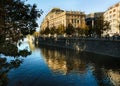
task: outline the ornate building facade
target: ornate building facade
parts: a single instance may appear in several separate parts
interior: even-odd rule
[[[119,34],[120,36],[120,2],[117,2],[119,3],[115,4],[107,9],[104,14],[104,20],[108,21],[109,22],[110,22],[111,31],[110,29],[108,32],[105,33],[108,34],[111,36],[116,35],[114,34]]]
[[[85,25],[85,16],[84,12],[76,11],[65,11],[58,8],[53,8],[46,16],[41,24],[40,28],[41,30],[45,30],[46,27],[52,28],[50,27],[56,27],[56,29],[59,25],[63,25],[65,27],[69,26],[68,25],[68,24],[72,24],[73,26],[73,27],[77,28],[77,27],[81,28],[79,27],[84,27]]]

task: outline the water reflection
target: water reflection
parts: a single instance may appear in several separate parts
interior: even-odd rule
[[[43,55],[45,60],[48,65],[49,68],[55,73],[62,73],[64,75],[76,73],[76,74],[79,73],[80,75],[84,75],[83,77],[86,79],[82,79],[83,81],[87,79],[89,82],[90,78],[92,81],[93,77],[95,81],[98,85],[99,86],[114,86],[112,85],[119,86],[120,84],[120,61],[119,59],[106,56],[98,55],[89,53],[81,52],[79,53],[72,50],[58,49],[53,48],[49,47],[41,47],[42,55]],[[88,75],[90,76],[87,76]]]
[[[83,73],[81,72],[85,73],[86,71],[86,67],[85,66],[86,62],[80,59],[76,56],[74,55],[76,54],[71,54],[74,52],[70,53],[66,52],[68,51],[64,52],[66,51],[61,52],[63,51],[60,52],[56,50],[43,48],[42,51],[43,54],[45,58],[45,60],[48,65],[52,70],[52,71],[56,72],[60,72],[66,75],[68,73],[73,71],[74,72],[79,72]]]
[[[109,76],[112,83],[116,86],[120,86],[120,71],[118,72],[119,71],[114,71],[110,70],[108,71],[107,72],[108,76]]]
[[[0,86],[6,86],[8,84],[8,80],[9,80],[7,76],[7,73],[13,68],[18,68],[23,61],[18,59],[12,60],[12,61],[8,63],[6,60],[8,59],[4,58],[0,58]]]
[[[120,84],[120,59],[99,55],[88,53],[82,52],[78,52],[71,50],[49,47],[40,46],[40,47],[34,45],[34,42],[26,40],[25,39],[23,43],[22,41],[19,45],[18,44],[19,48],[13,45],[8,44],[4,45],[5,49],[8,51],[12,49],[12,54],[9,52],[4,53],[0,54],[0,86],[114,86],[119,86]],[[13,50],[15,52],[15,56],[13,52]],[[28,51],[32,51],[32,53],[30,52]],[[7,48],[9,45],[8,49]]]
[[[31,54],[32,53],[25,49],[23,50],[18,50],[18,48],[16,44],[11,42],[3,42],[5,43],[0,43],[0,86],[7,86],[9,80],[7,74],[11,69],[13,69],[17,68],[22,64],[23,60],[23,59],[19,57],[26,57],[26,56]]]

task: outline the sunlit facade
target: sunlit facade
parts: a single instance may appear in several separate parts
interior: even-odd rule
[[[108,34],[111,36],[116,35],[114,34],[119,34],[120,36],[120,2],[110,7],[105,11],[104,16],[104,20],[110,22],[110,25],[111,29],[107,32],[105,33]]]
[[[85,25],[85,16],[84,12],[76,11],[65,11],[58,8],[53,8],[46,16],[41,24],[40,29],[43,30],[47,27],[51,28],[52,27],[56,27],[56,29],[59,25],[63,25],[65,27],[69,26],[68,25],[68,24],[72,24],[74,28],[75,26],[75,28],[78,27],[84,27]]]

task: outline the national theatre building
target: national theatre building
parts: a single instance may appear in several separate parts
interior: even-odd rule
[[[72,24],[74,28],[81,28],[85,26],[85,16],[84,12],[76,11],[68,11],[62,10],[58,8],[53,8],[46,16],[41,24],[40,28],[42,29],[40,30],[45,30],[46,27],[50,28],[55,27],[57,28],[59,25],[63,25],[65,27],[69,26],[68,25],[68,24]]]

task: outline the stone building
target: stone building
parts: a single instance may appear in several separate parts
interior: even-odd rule
[[[45,30],[46,27],[52,28],[50,27],[56,27],[56,28],[60,25],[64,25],[62,26],[66,27],[69,25],[67,24],[72,24],[73,26],[73,27],[77,28],[77,27],[81,28],[85,26],[85,16],[84,12],[76,11],[67,11],[57,8],[53,8],[46,16],[41,24],[40,28],[41,30]]]
[[[105,20],[109,22],[110,22],[110,24],[111,30],[110,30],[107,32],[105,33],[108,34],[111,36],[116,35],[114,34],[119,34],[120,36],[120,2],[117,3],[107,9],[104,14],[104,20]]]

